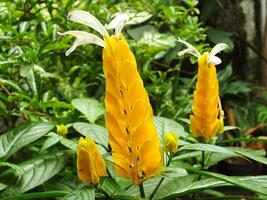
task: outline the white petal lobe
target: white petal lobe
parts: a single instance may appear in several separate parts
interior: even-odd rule
[[[211,51],[209,55],[212,56],[214,56],[225,49],[228,48],[228,47],[229,46],[224,43],[220,43],[216,45],[215,45]]]
[[[201,55],[197,49],[189,43],[183,40],[182,40],[179,36],[178,41],[184,44],[184,45],[188,48],[178,53],[178,55],[185,55],[183,54],[188,53],[198,58],[201,56]]]
[[[210,56],[209,54],[208,64],[212,64],[217,65],[221,63],[222,62],[221,59],[216,56]]]
[[[72,21],[86,25],[90,27],[99,32],[99,33],[104,36],[109,34],[108,33],[105,28],[97,18],[92,15],[88,12],[80,10],[74,10],[68,14],[68,19]]]
[[[108,30],[109,29],[115,29],[115,35],[119,35],[121,32],[121,31],[125,25],[128,21],[129,20],[129,16],[126,14],[119,14],[106,26]]]
[[[104,41],[98,37],[90,33],[85,32],[81,31],[66,31],[68,32],[60,33],[58,34],[63,35],[72,35],[76,37],[77,38],[70,49],[66,52],[66,56],[67,56],[71,53],[79,46],[85,44],[94,44],[98,45],[102,47],[104,47]]]

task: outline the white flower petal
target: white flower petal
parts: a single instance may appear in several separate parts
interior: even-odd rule
[[[178,42],[180,42],[184,44],[186,47],[187,45],[187,49],[182,51],[178,53],[179,56],[181,53],[182,52],[182,54],[188,53],[191,54],[196,57],[199,58],[201,55],[197,49],[187,42],[183,40],[179,37],[178,38]]]
[[[115,29],[115,35],[117,35],[121,33],[121,31],[125,25],[128,21],[129,20],[129,16],[128,15],[124,13],[125,14],[119,14],[105,27],[108,29]]]
[[[68,31],[63,33],[59,33],[57,34],[64,35],[72,35],[76,37],[77,38],[74,42],[71,48],[67,50],[66,55],[67,56],[71,53],[79,46],[85,44],[94,44],[98,45],[102,47],[104,47],[104,41],[100,38],[90,33],[85,32],[81,31]]]
[[[217,65],[221,63],[222,62],[220,58],[216,56],[210,56],[209,54],[208,63],[208,64],[212,64]]]
[[[224,43],[220,43],[216,45],[215,45],[209,54],[209,60],[208,58],[209,61],[208,62],[210,63],[210,58],[211,58],[220,52],[227,48],[229,48],[227,47],[229,46]]]
[[[108,33],[105,28],[97,18],[92,15],[88,12],[80,10],[74,10],[68,14],[68,19],[72,21],[86,25],[92,28],[97,31],[103,36],[108,35]]]
[[[184,49],[186,50],[183,50],[179,52],[178,51],[178,56],[183,56],[187,53],[190,53],[190,50],[188,49]]]

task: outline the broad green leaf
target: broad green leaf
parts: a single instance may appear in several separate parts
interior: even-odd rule
[[[0,167],[7,167],[12,170],[7,170],[0,174],[0,179],[1,183],[8,185],[16,184],[19,180],[20,179],[23,172],[22,168],[14,164],[6,162],[0,162]]]
[[[56,134],[54,134],[54,135],[47,138],[44,142],[41,148],[40,153],[42,153],[49,148],[54,145],[58,143],[62,137],[63,136],[60,136]]]
[[[182,147],[178,149],[178,151],[187,150],[194,150],[209,152],[215,152],[219,153],[228,154],[233,156],[237,156],[239,155],[230,150],[223,147],[218,146],[214,145],[198,143],[196,144],[190,144],[183,146]]]
[[[79,98],[71,101],[71,104],[78,110],[87,118],[90,123],[95,123],[96,120],[105,113],[105,111],[102,105],[97,100],[88,98]]]
[[[53,124],[49,122],[38,122],[40,123],[35,123],[27,125],[24,125],[17,128],[11,130],[5,133],[0,136],[0,160],[5,160],[7,159],[17,151],[23,147],[38,139],[43,136],[50,131],[50,130],[54,128]]]
[[[88,136],[90,137],[97,143],[104,146],[104,147],[108,148],[108,134],[106,129],[100,126],[93,124],[86,123],[82,122],[77,122],[73,124],[73,128],[77,131],[84,136]]]
[[[81,190],[85,185],[84,184],[78,177],[77,175],[71,174],[66,174],[65,176],[61,178],[55,177],[51,179],[45,183],[45,190],[48,191],[65,191],[69,193],[73,191]]]
[[[267,158],[264,157],[266,153],[263,149],[263,151],[259,150],[259,151],[247,148],[232,147],[228,147],[226,148],[240,155],[250,159],[266,165],[267,165]],[[263,153],[260,155],[255,154],[258,152],[259,153]]]
[[[207,189],[210,189],[225,186],[231,186],[232,184],[224,181],[212,178],[204,178],[199,181],[196,180],[192,175],[188,175],[188,176],[175,179],[169,179],[164,181],[153,199],[170,199],[176,197],[182,196],[187,194],[191,194],[197,192]],[[237,182],[241,182],[245,185],[246,184],[252,185],[251,184],[261,185],[263,189],[267,189],[267,176],[249,176],[247,177],[228,177],[229,179],[233,179]],[[191,178],[191,180],[187,180]]]
[[[45,155],[32,159],[18,165],[18,166],[22,168],[23,172],[22,176],[17,184],[9,187],[5,189],[3,193],[1,193],[1,196],[12,196],[26,192],[35,187],[43,183],[58,173],[65,165],[69,159],[73,152],[71,151],[59,151],[57,152],[49,153]]]
[[[166,177],[172,177],[172,178],[184,176],[188,175],[187,171],[185,169],[177,167],[165,167],[165,168],[164,172],[160,174],[161,176]]]
[[[171,131],[178,135],[178,136],[187,137],[188,135],[188,133],[186,133],[182,125],[181,125],[175,121],[174,121],[170,119],[161,117],[156,117],[155,115],[154,119],[154,123],[156,127],[156,128],[162,142],[164,134],[170,131]]]
[[[60,140],[60,143],[64,146],[74,151],[77,151],[77,142],[74,142],[73,140],[62,137]]]
[[[227,176],[222,174],[219,174],[214,172],[202,171],[197,169],[190,166],[189,165],[186,169],[191,172],[204,176],[217,179],[228,183],[237,187],[239,187],[253,192],[267,196],[267,176],[261,176],[265,178],[265,179],[262,183],[262,179],[261,181],[261,184],[253,182],[253,178],[252,180],[247,182],[242,180],[242,181],[240,180],[236,177]]]
[[[115,180],[108,177],[103,177],[100,182],[100,183],[99,187],[103,190],[110,196],[116,195],[123,194],[122,190],[118,184]]]
[[[90,186],[91,187],[84,188],[80,190],[71,192],[71,193],[66,195],[64,198],[64,200],[94,200],[95,198],[95,191],[94,187]]]

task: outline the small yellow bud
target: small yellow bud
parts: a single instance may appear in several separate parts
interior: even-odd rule
[[[56,126],[57,128],[57,133],[60,135],[66,135],[68,133],[68,129],[64,124],[61,124]]]
[[[175,152],[177,149],[179,144],[178,139],[177,133],[176,135],[175,133],[171,131],[169,132],[164,134],[164,146],[166,151],[169,152]]]
[[[218,119],[217,124],[217,133],[220,134],[224,132],[224,122],[223,117],[222,119]]]

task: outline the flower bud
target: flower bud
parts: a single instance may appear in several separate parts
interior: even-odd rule
[[[86,184],[97,184],[99,181],[99,177],[101,176],[105,176],[106,174],[106,166],[105,162],[98,149],[95,143],[91,138],[87,137],[84,139],[82,136],[79,140],[77,154],[77,172],[80,179]]]
[[[179,144],[178,139],[177,133],[176,135],[175,133],[171,131],[169,132],[164,134],[164,147],[167,152],[175,152],[177,149]]]
[[[63,124],[58,125],[56,126],[57,130],[57,133],[60,135],[66,135],[68,132],[68,128]]]

